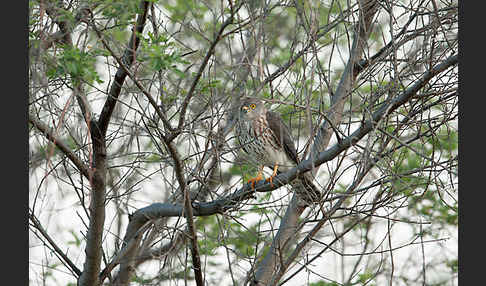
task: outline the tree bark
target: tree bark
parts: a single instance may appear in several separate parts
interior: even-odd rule
[[[93,150],[93,154],[92,175],[90,179],[91,187],[91,200],[89,208],[89,226],[86,237],[86,246],[85,250],[86,256],[82,273],[78,281],[78,285],[82,286],[87,285],[101,285],[98,276],[100,271],[102,255],[102,246],[103,230],[105,218],[106,179],[107,166],[106,163],[106,144],[105,139],[99,129],[96,121],[92,121],[90,127]]]

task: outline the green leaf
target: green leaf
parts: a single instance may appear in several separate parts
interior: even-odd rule
[[[190,63],[183,59],[177,48],[176,44],[172,41],[164,34],[156,36],[153,33],[147,32],[148,37],[141,37],[140,53],[137,54],[137,60],[140,62],[146,63],[149,69],[153,71],[169,70],[174,72],[180,79],[186,76],[178,67],[178,65],[185,65]]]
[[[336,283],[337,282],[326,282],[321,280],[321,281],[316,282],[308,284],[310,285],[308,286],[337,286],[341,285]]]
[[[68,241],[67,244],[75,245],[75,246],[79,247],[81,245],[81,241],[77,235],[73,230],[71,230],[69,231],[72,236],[74,239],[75,240]]]
[[[147,163],[156,163],[161,162],[162,158],[159,154],[153,154],[151,155],[146,159]]]
[[[363,284],[368,282],[368,281],[374,277],[374,274],[369,272],[366,272],[358,275],[359,279],[358,277],[358,282],[363,283]]]
[[[458,261],[457,259],[453,259],[453,260],[446,261],[446,265],[451,268],[451,270],[455,273],[459,272],[458,271]]]
[[[83,80],[89,83],[93,83],[95,81],[99,83],[103,82],[96,71],[95,67],[96,59],[92,53],[80,51],[78,48],[66,46],[63,46],[63,48],[55,60],[49,67],[46,75],[51,78],[70,76],[75,85],[76,84]]]

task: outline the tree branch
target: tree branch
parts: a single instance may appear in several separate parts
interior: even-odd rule
[[[82,162],[80,158],[75,154],[73,152],[63,141],[55,136],[52,132],[49,127],[48,127],[43,123],[35,118],[32,114],[29,114],[29,122],[34,125],[35,128],[44,134],[47,139],[58,147],[66,156],[78,169],[82,175],[89,179],[91,172],[88,166]]]
[[[65,9],[62,1],[56,0],[58,1],[48,1],[46,8],[47,13],[58,26],[60,30],[52,35],[50,35],[48,40],[41,43],[41,48],[45,50],[51,47],[52,44],[57,41],[61,41],[69,47],[73,47],[72,35],[71,35],[74,29],[84,18],[91,9],[95,8],[98,4],[91,4],[91,6],[87,3],[82,2],[75,15],[73,23],[65,18],[67,17],[60,17],[66,20],[60,20],[58,16],[58,10],[63,11],[63,13],[68,13]],[[73,94],[77,101],[86,123],[89,124],[92,117],[91,109],[84,95],[81,81],[80,80],[74,84]]]
[[[193,267],[195,275],[196,284],[199,286],[203,286],[203,282],[201,264],[198,247],[197,240],[197,236],[194,222],[193,217],[193,208],[191,203],[191,199],[183,173],[184,172],[181,160],[179,155],[172,142],[166,142],[167,148],[171,155],[173,159],[174,163],[174,167],[179,186],[184,197],[184,211],[188,226],[188,230],[191,243],[191,251]]]
[[[193,80],[189,90],[183,102],[180,110],[178,126],[177,128],[179,131],[183,127],[185,120],[185,115],[190,101],[194,94],[195,89],[204,70],[209,60],[213,53],[215,48],[218,43],[222,38],[222,34],[227,26],[233,23],[235,13],[241,8],[244,2],[241,2],[239,6],[234,10],[232,10],[230,17],[224,21],[217,34],[215,38],[211,44]],[[180,132],[175,132],[169,140],[170,142]]]
[[[122,58],[116,56],[115,52],[110,47],[97,27],[93,23],[92,27],[95,32],[103,45],[108,51],[118,64],[119,68],[123,69],[124,72],[133,82],[147,98],[149,102],[152,106],[157,114],[161,119],[166,129],[173,132],[174,129],[168,120],[166,115],[157,104],[157,103],[150,93],[146,90],[137,78],[129,71],[129,67],[126,66]]]
[[[90,177],[91,189],[91,199],[89,207],[89,224],[86,236],[86,245],[85,249],[86,257],[84,263],[83,271],[78,281],[78,286],[95,286],[100,285],[98,274],[100,270],[102,254],[102,244],[104,224],[105,220],[106,182],[107,165],[106,158],[106,142],[105,138],[101,133],[96,121],[92,120],[89,125],[90,129],[91,140],[93,148],[92,176]]]
[[[400,96],[390,101],[373,114],[372,120],[367,121],[361,129],[361,133],[359,129],[346,139],[347,144],[353,145],[366,134],[372,130],[376,125],[376,123],[382,120],[387,115],[406,102],[416,94],[432,77],[453,65],[457,64],[457,54],[449,58],[442,63],[436,66],[430,71],[426,72],[420,80],[409,88]],[[329,211],[327,211],[325,217],[319,221],[300,243],[296,247],[284,264],[280,268],[278,273],[272,278],[272,283],[269,285],[275,285],[284,274],[286,270],[304,247],[324,224],[336,211],[342,204],[347,197],[343,195]],[[348,188],[344,194],[349,194],[358,187],[361,181],[371,168],[373,166],[378,162],[380,158],[375,158],[374,160],[370,161],[360,174]],[[321,166],[319,158],[316,163]]]
[[[106,134],[107,128],[109,124],[112,114],[121,91],[121,88],[126,78],[127,74],[124,65],[120,65],[117,70],[106,101],[102,109],[99,119],[99,127],[102,134]],[[140,3],[142,12],[137,17],[136,25],[133,30],[127,47],[124,52],[122,59],[123,63],[128,67],[131,67],[135,59],[136,49],[137,51],[140,41],[140,36],[143,32],[148,13],[149,7],[151,1],[144,1]]]
[[[29,211],[29,219],[32,223],[33,225],[42,235],[53,248],[56,253],[60,256],[62,262],[66,264],[74,274],[78,277],[81,275],[81,272],[76,266],[67,256],[57,245],[44,229],[39,221],[32,212]]]

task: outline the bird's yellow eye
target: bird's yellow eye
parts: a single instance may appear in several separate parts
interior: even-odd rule
[[[250,108],[253,109],[257,108],[256,107],[256,105],[254,104],[250,104]]]

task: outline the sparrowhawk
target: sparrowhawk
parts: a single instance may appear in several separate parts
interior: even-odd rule
[[[273,179],[280,171],[284,172],[296,166],[299,162],[296,149],[289,130],[278,113],[267,110],[262,100],[252,97],[243,97],[239,108],[236,129],[237,137],[243,149],[249,157],[249,161],[258,165],[259,169],[258,176],[247,181],[253,188],[257,181],[263,180],[262,174],[264,166],[273,168],[273,174],[266,180],[272,183]],[[312,182],[311,175],[305,173],[298,177],[290,184],[302,184],[302,187],[295,187],[294,189],[303,193],[298,193],[299,197],[309,204],[318,201],[320,197],[320,193],[317,188]]]

